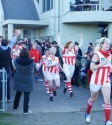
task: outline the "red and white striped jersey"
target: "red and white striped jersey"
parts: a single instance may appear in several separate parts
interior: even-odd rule
[[[43,64],[43,68],[42,66],[44,72],[45,71],[47,70],[47,69],[45,65],[45,63],[47,59],[47,58],[44,54],[42,57]]]
[[[100,85],[107,84],[109,83],[110,85],[110,77],[111,63],[111,55],[107,58],[106,58],[99,52],[95,53],[98,55],[99,59],[99,64],[100,64],[106,60],[108,60],[108,63],[105,65],[96,70],[92,71],[93,72],[92,75],[91,79],[90,84],[94,84],[92,83]]]
[[[14,47],[12,50],[11,58],[14,59],[18,57],[20,53],[20,52],[19,48],[17,51]]]
[[[59,72],[59,66],[58,65],[59,61],[58,57],[55,57],[53,60],[51,56],[50,55],[47,59],[48,61],[48,65],[56,65],[54,66],[48,67],[48,69],[47,69],[50,73],[54,73],[54,74]]]
[[[62,53],[63,62],[69,65],[74,65],[75,64],[75,60],[76,54],[75,55],[76,51],[75,48],[70,51],[66,48],[64,48],[64,51]]]

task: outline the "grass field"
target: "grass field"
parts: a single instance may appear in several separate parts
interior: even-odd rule
[[[4,122],[3,123],[3,119],[7,117],[11,117],[14,116],[10,113],[0,113],[0,125],[12,125],[11,121],[7,122],[8,123]]]

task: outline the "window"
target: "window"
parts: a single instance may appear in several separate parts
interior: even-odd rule
[[[49,10],[53,9],[53,0],[43,0],[43,12],[49,11]]]
[[[39,4],[39,0],[37,0],[38,2]]]
[[[51,9],[53,9],[53,0],[51,0]]]

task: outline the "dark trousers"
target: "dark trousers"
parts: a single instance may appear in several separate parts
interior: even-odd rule
[[[87,84],[85,82],[86,77],[85,76],[81,76],[81,81],[82,85],[83,85]]]
[[[87,74],[88,86],[90,86],[90,82],[92,74],[92,72],[89,68],[87,71]]]
[[[78,84],[79,72],[80,66],[76,66],[75,64],[75,69],[72,79],[72,85],[80,85]]]
[[[10,98],[10,72],[11,74],[10,67],[9,69],[5,69],[7,74],[7,100],[11,99]],[[0,100],[2,100],[2,81],[1,83],[2,77],[2,73],[0,73]]]
[[[24,92],[24,97],[23,108],[23,112],[28,112],[29,104],[29,98],[30,92]],[[22,92],[17,91],[15,97],[14,102],[13,109],[17,109],[19,105],[20,99]]]

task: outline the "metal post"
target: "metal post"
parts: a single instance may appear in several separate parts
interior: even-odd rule
[[[5,86],[5,110],[7,110],[7,72],[5,70],[5,81],[6,79]]]
[[[5,78],[4,80],[5,76],[4,68],[3,67],[2,74],[2,109],[4,113],[5,111]]]
[[[2,85],[2,110],[0,111],[5,112],[7,108],[7,74],[5,70],[5,68],[4,68],[1,70],[0,71],[2,74],[2,81],[1,79]]]

